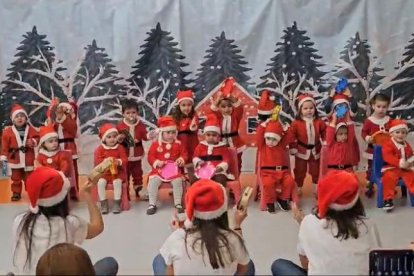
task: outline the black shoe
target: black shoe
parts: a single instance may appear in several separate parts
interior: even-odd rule
[[[142,186],[139,186],[135,188],[135,193],[137,198],[141,197],[139,196],[139,192],[142,190]]]
[[[184,213],[184,209],[182,205],[181,204],[177,204],[176,206],[175,204],[175,207],[177,211],[178,214]]]
[[[19,193],[13,193],[11,199],[11,201],[19,201],[21,198],[21,194]]]
[[[385,200],[384,203],[383,209],[388,212],[390,212],[394,207],[393,200]]]
[[[268,203],[270,204],[267,204],[267,211],[270,213],[274,213],[276,212],[275,207],[276,206],[272,203]]]
[[[277,202],[278,205],[281,210],[286,211],[290,210],[290,208],[289,201],[287,200],[278,199]]]
[[[157,209],[158,208],[154,205],[150,204],[146,212],[148,216],[149,215],[152,215],[156,213]]]

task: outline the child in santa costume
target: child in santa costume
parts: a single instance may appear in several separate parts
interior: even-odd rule
[[[246,145],[240,136],[238,131],[241,123],[244,111],[243,106],[240,99],[235,98],[232,94],[233,89],[235,82],[233,78],[229,76],[225,81],[218,95],[216,100],[212,100],[212,104],[210,107],[211,111],[216,115],[219,120],[221,128],[221,133],[222,141],[226,143],[230,148],[235,148],[237,152],[239,173],[241,172],[242,162],[242,152],[246,149]]]
[[[331,121],[327,128],[326,132],[327,152],[327,166],[328,170],[342,170],[353,171],[353,159],[351,154],[349,154],[350,149],[352,149],[354,141],[355,135],[355,130],[353,122],[349,119],[349,115],[350,114],[346,115],[346,121],[338,122],[336,113],[333,113],[331,117]]]
[[[293,141],[289,146],[291,154],[295,155],[295,167],[294,169],[295,181],[298,187],[299,195],[301,190],[307,170],[312,178],[312,183],[316,184],[319,177],[321,143],[325,138],[326,123],[319,118],[314,98],[309,94],[301,94],[297,100],[297,106],[298,114],[296,118],[292,123],[288,131],[290,136]]]
[[[77,136],[78,127],[77,122],[77,104],[73,101],[65,102],[59,103],[56,109],[55,114],[55,119],[52,123],[55,129],[58,134],[58,140],[61,150],[66,150],[71,151],[72,155],[73,162],[73,166],[75,173],[75,181],[76,187],[73,187],[70,192],[71,199],[77,199],[76,191],[78,186],[79,177],[77,160],[79,159],[77,147],[75,140]]]
[[[158,121],[159,139],[151,144],[148,154],[148,162],[152,168],[152,170],[149,175],[148,187],[149,201],[149,206],[147,210],[147,215],[152,215],[156,213],[157,208],[156,204],[157,200],[159,186],[164,182],[170,182],[173,188],[174,205],[178,213],[183,213],[184,211],[182,204],[183,182],[181,170],[177,169],[176,175],[172,176],[167,179],[163,177],[162,168],[169,163],[173,163],[178,167],[182,167],[185,165],[187,158],[187,154],[186,149],[177,138],[177,128],[174,119],[170,116],[159,117]]]
[[[52,126],[44,126],[40,128],[39,132],[40,136],[39,145],[39,150],[37,158],[37,163],[41,166],[49,167],[62,172],[66,177],[71,177],[70,165],[65,157],[64,152],[60,150],[58,142],[58,135]],[[73,160],[69,160],[70,162]]]
[[[21,199],[22,183],[33,170],[34,166],[35,155],[34,148],[37,146],[39,138],[37,130],[28,122],[28,115],[22,106],[16,104],[12,106],[10,117],[13,125],[5,128],[2,135],[2,146],[0,160],[3,162],[7,162],[9,167],[11,168],[11,186],[12,194],[11,201],[17,201]]]
[[[366,177],[368,184],[366,194],[368,197],[372,197],[373,193],[373,185],[370,181],[372,166],[374,139],[373,140],[374,134],[381,132],[388,132],[389,128],[390,117],[386,114],[390,103],[389,97],[383,94],[379,93],[374,96],[370,102],[373,111],[372,115],[365,119],[361,132],[362,139],[367,143],[367,148],[364,153],[364,157],[368,160],[368,164],[366,173]]]
[[[295,182],[289,170],[289,160],[286,159],[287,147],[290,141],[289,137],[283,130],[281,123],[275,120],[269,119],[259,125],[256,130],[257,144],[260,168],[260,178],[263,188],[261,195],[266,203],[269,214],[275,212],[275,201],[282,210],[286,211],[290,209],[289,202],[295,188]],[[276,198],[276,188],[279,183],[281,187],[280,197]]]
[[[120,203],[121,205],[122,183],[126,183],[126,169],[128,165],[128,157],[121,145],[117,143],[118,130],[111,124],[103,124],[99,130],[99,136],[101,140],[101,143],[95,151],[94,156],[94,166],[98,165],[106,159],[111,158],[115,163],[117,167],[117,174],[113,176],[109,170],[104,174],[103,178],[99,179],[97,184],[99,200],[100,200],[101,212],[106,215],[109,211],[108,202],[106,198],[106,185],[112,181],[114,192],[114,198],[113,213],[117,214],[121,212]]]
[[[198,137],[198,117],[195,112],[194,105],[193,92],[190,90],[177,91],[177,106],[176,106],[172,116],[177,124],[177,132],[178,130],[177,138],[181,143],[182,145],[186,147],[188,155],[188,161],[190,164],[193,157],[194,151],[199,142]]]
[[[122,105],[123,120],[116,126],[119,132],[118,141],[125,148],[128,158],[128,164],[126,168],[126,180],[129,182],[131,175],[133,180],[133,186],[136,196],[139,197],[139,193],[142,188],[143,179],[142,162],[144,155],[143,141],[147,141],[154,138],[154,132],[148,132],[144,124],[140,119],[138,115],[138,106],[136,102],[131,100],[126,100]]]
[[[413,166],[414,160],[412,147],[410,145],[406,140],[408,132],[408,127],[404,120],[396,119],[390,122],[389,132],[392,138],[384,143],[382,147],[382,152],[384,163],[382,170],[383,196],[384,200],[384,205],[383,209],[390,212],[394,207],[393,200],[395,193],[394,191],[400,178],[403,180],[410,193],[414,194],[414,175]]]
[[[215,173],[211,179],[221,184],[226,187],[227,180],[234,180],[234,176],[228,173],[229,162],[230,158],[229,154],[229,150],[225,143],[221,141],[220,136],[221,132],[219,122],[217,118],[214,114],[209,114],[206,120],[203,134],[206,140],[200,142],[195,149],[194,154],[192,161],[196,170],[207,163],[210,163],[215,169]]]

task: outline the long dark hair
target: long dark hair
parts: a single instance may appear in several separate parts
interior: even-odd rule
[[[174,120],[177,124],[182,120],[180,119],[187,118],[193,118],[195,114],[195,108],[194,103],[191,110],[189,114],[187,115],[183,114],[181,110],[179,104],[177,104],[174,109],[172,113],[172,116]]]
[[[360,234],[358,226],[361,224],[365,224],[363,219],[366,219],[364,206],[359,198],[358,198],[357,202],[351,209],[339,211],[331,209],[327,209],[326,218],[328,222],[327,228],[332,228],[334,224],[337,226],[338,232],[333,234],[335,238],[342,240],[346,240],[351,237],[357,240]],[[318,214],[318,210],[319,209],[315,208],[314,213],[316,215]]]
[[[39,206],[39,213],[35,214],[29,211],[24,215],[22,220],[19,225],[17,233],[18,241],[16,245],[16,250],[22,240],[23,241],[27,250],[25,266],[31,265],[32,252],[33,238],[33,233],[38,217],[42,214],[47,218],[49,226],[49,242],[50,244],[51,232],[51,226],[50,219],[53,217],[60,217],[64,219],[65,227],[65,234],[66,232],[66,218],[69,214],[69,202],[67,196],[63,201],[53,206],[49,207],[45,207]],[[15,254],[13,260],[15,263]]]
[[[195,218],[193,222],[194,227],[186,230],[185,240],[186,250],[188,254],[187,238],[189,234],[199,233],[195,239],[191,246],[193,251],[196,252],[196,245],[198,248],[198,243],[201,250],[201,255],[204,255],[204,245],[207,250],[211,266],[215,269],[219,269],[221,267],[225,267],[226,263],[223,254],[220,249],[224,247],[230,257],[231,262],[235,261],[234,255],[231,251],[231,245],[228,239],[228,235],[235,235],[238,239],[242,246],[243,250],[247,251],[242,237],[229,228],[227,211],[218,218],[211,220],[204,220]]]

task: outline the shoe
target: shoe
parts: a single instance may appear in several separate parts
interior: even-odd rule
[[[141,200],[148,201],[149,199],[148,190],[146,189],[140,189],[139,193],[138,191],[138,196]]]
[[[19,193],[13,193],[11,197],[11,201],[19,201],[21,198],[21,194]]]
[[[115,214],[119,214],[121,211],[121,200],[114,200],[114,203],[112,211]]]
[[[102,214],[108,214],[109,210],[108,202],[107,200],[104,200],[100,201],[100,209]]]
[[[276,206],[272,203],[268,203],[270,204],[267,204],[267,211],[270,213],[274,213],[276,212],[275,207]]]
[[[383,208],[386,212],[390,212],[394,207],[393,200],[389,199],[391,200],[386,200],[385,199]]]
[[[278,199],[277,202],[277,204],[281,210],[286,211],[290,210],[290,208],[289,201],[287,200]]]
[[[148,216],[149,215],[152,215],[156,213],[157,209],[158,208],[154,205],[150,204],[146,212]]]
[[[374,188],[373,183],[369,182],[368,183],[366,188],[367,190],[365,192],[366,197],[368,198],[372,198],[374,194]]]
[[[175,205],[175,207],[176,209],[178,214],[183,213],[184,213],[184,209],[182,205],[180,204],[179,204]]]

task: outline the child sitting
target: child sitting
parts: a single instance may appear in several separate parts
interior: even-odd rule
[[[117,214],[121,212],[121,205],[122,183],[126,183],[126,168],[128,164],[128,158],[124,150],[117,142],[118,130],[111,124],[105,124],[99,128],[99,136],[101,140],[101,143],[95,151],[94,156],[94,166],[98,165],[106,159],[111,157],[117,168],[117,173],[113,175],[113,172],[107,171],[102,178],[99,179],[97,184],[99,200],[100,200],[100,206],[102,214],[106,214],[110,211],[106,197],[106,186],[109,181],[112,181],[114,192],[114,198],[113,213]]]
[[[158,189],[162,182],[171,182],[173,189],[174,204],[178,214],[184,212],[182,204],[183,184],[181,171],[178,169],[176,175],[167,179],[164,178],[161,169],[169,162],[173,162],[179,167],[183,167],[187,159],[187,155],[186,148],[182,146],[180,141],[177,138],[177,128],[174,119],[169,116],[165,116],[158,119],[159,135],[159,140],[152,143],[148,153],[148,162],[151,166],[152,170],[149,175],[148,187],[149,199],[149,206],[147,210],[147,215],[152,215],[156,213],[157,209],[156,205],[158,193]]]
[[[382,173],[383,192],[384,204],[383,209],[389,212],[394,208],[393,199],[395,195],[395,189],[400,178],[404,181],[404,183],[411,193],[414,194],[414,172],[412,169],[414,160],[412,147],[410,145],[406,140],[408,132],[408,127],[404,120],[396,119],[390,122],[390,127],[389,131],[392,138],[384,143],[382,151],[384,163],[382,170],[383,174]]]
[[[218,119],[211,113],[207,118],[204,129],[204,134],[205,140],[200,142],[197,146],[194,152],[193,163],[195,168],[197,169],[204,165],[206,162],[210,162],[215,168],[215,172],[211,179],[217,182],[226,187],[227,180],[234,180],[234,176],[227,173],[230,158],[229,154],[228,149],[225,143],[220,141],[220,127]]]
[[[267,207],[269,213],[275,213],[275,207],[274,202],[276,201],[279,207],[284,211],[290,210],[289,201],[295,188],[295,183],[289,169],[287,155],[287,146],[290,141],[289,137],[284,133],[282,125],[277,121],[269,119],[265,122],[258,125],[256,132],[259,161],[260,177],[263,188],[261,195],[266,203]],[[280,198],[276,199],[276,185],[280,183],[282,188]]]
[[[327,166],[328,170],[342,170],[353,171],[352,156],[350,153],[350,149],[352,149],[355,136],[355,131],[353,123],[349,118],[347,114],[345,122],[338,122],[336,113],[332,113],[331,121],[327,128],[326,133],[326,139],[328,152],[327,153]]]
[[[37,158],[37,163],[41,166],[49,167],[62,172],[66,177],[71,177],[70,164],[68,163],[73,161],[65,158],[64,152],[59,149],[58,139],[58,135],[52,126],[45,126],[40,128],[40,137],[39,146],[40,144],[39,152]]]
[[[2,146],[0,160],[3,162],[8,162],[8,165],[11,169],[11,186],[12,194],[11,201],[18,201],[21,199],[22,185],[22,181],[24,181],[33,170],[34,166],[35,155],[34,148],[37,144],[39,139],[37,131],[33,126],[28,123],[28,115],[22,106],[16,104],[12,108],[10,117],[13,125],[5,128],[2,135]]]

